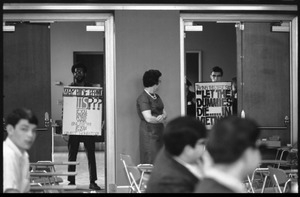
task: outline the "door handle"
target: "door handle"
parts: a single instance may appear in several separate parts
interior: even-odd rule
[[[285,116],[284,120],[284,124],[287,128],[289,126],[290,122],[289,116]]]
[[[44,119],[44,125],[46,128],[50,126],[50,122],[49,113],[47,112],[45,112]]]

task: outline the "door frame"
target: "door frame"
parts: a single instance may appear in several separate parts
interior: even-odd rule
[[[193,53],[198,54],[198,80],[199,82],[202,81],[202,51],[200,50],[195,51],[191,50],[193,51],[185,51],[185,58],[188,52],[189,53]],[[185,65],[186,63],[186,58],[185,60]]]
[[[116,90],[115,85],[115,72],[116,68],[115,61],[115,42],[114,19],[113,14],[107,13],[41,13],[37,13],[33,11],[30,13],[3,13],[3,21],[24,21],[45,22],[49,21],[66,22],[76,22],[80,21],[83,22],[87,21],[104,22],[105,28],[105,87],[106,119],[106,133],[105,164],[105,175],[106,179],[105,184],[106,191],[108,192],[111,184],[115,185],[116,181],[116,164],[115,157],[116,153],[115,146],[115,133],[116,129],[115,118],[115,94]]]
[[[298,139],[298,35],[298,16],[289,14],[284,15],[266,14],[215,14],[217,13],[212,14],[182,13],[180,16],[180,66],[180,85],[181,107],[181,115],[186,115],[185,102],[185,75],[185,65],[184,34],[184,27],[185,23],[189,23],[194,21],[213,22],[219,21],[228,22],[235,22],[237,23],[250,21],[253,22],[261,22],[284,21],[289,21],[291,29],[290,32],[290,104],[291,130],[291,137],[290,141],[293,143],[296,143]]]

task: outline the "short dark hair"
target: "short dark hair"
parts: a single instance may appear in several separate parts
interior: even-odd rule
[[[220,72],[221,74],[221,76],[223,76],[223,72],[222,68],[221,68],[217,66],[216,66],[212,68],[212,72]]]
[[[238,160],[246,149],[250,147],[257,147],[256,142],[260,134],[260,131],[255,121],[250,119],[233,116],[229,116],[221,119],[217,122],[215,124],[209,134],[206,147],[208,152],[209,152],[215,163],[220,164],[229,164],[234,162]]]
[[[87,68],[83,63],[79,62],[80,63],[76,63],[72,66],[71,70],[73,74],[74,73],[76,68],[82,68],[84,73],[87,73]]]
[[[143,83],[144,87],[151,87],[155,85],[158,85],[159,81],[159,79],[162,75],[160,71],[159,70],[155,70],[151,69],[151,70],[146,71],[143,76]]]
[[[14,110],[9,114],[8,114],[5,121],[6,123],[6,125],[12,125],[13,127],[22,119],[28,120],[29,122],[29,123],[33,124],[38,125],[38,120],[34,113],[30,110],[25,108],[18,108]]]
[[[177,156],[181,154],[183,150],[186,145],[189,145],[194,148],[198,140],[202,138],[206,138],[207,134],[207,132],[205,126],[199,121],[196,118],[187,116],[181,116],[183,117],[178,117],[170,121],[167,125],[163,134],[163,139],[165,147],[166,150],[172,155],[173,155]]]
[[[186,80],[186,84],[188,87],[192,86],[192,84],[187,78]]]

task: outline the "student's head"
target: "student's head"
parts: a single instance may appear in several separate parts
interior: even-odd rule
[[[213,67],[211,73],[210,77],[212,82],[220,82],[222,80],[223,72],[223,71],[220,67],[216,66],[217,67]]]
[[[71,69],[71,70],[73,74],[74,80],[77,82],[83,82],[85,79],[87,71],[87,67],[82,63],[77,63],[73,65]]]
[[[6,118],[6,129],[8,133],[8,138],[22,151],[24,151],[30,149],[30,148],[34,142],[36,136],[36,132],[35,129],[38,125],[38,121],[36,117],[31,110],[24,108],[20,108],[13,110]]]
[[[230,116],[222,119],[217,122],[213,127],[209,134],[207,142],[207,150],[211,156],[215,164],[230,165],[238,161],[242,161],[245,165],[244,166],[244,172],[248,172],[255,169],[261,159],[261,155],[257,141],[260,134],[260,131],[257,124],[253,120],[249,119],[245,119],[234,116]]]
[[[143,84],[145,88],[154,86],[155,85],[159,85],[161,81],[160,82],[160,77],[162,76],[161,72],[159,70],[155,70],[151,69],[151,70],[146,71],[143,76]]]
[[[201,122],[196,119],[192,117],[185,116],[183,117],[178,117],[170,121],[167,125],[163,134],[163,139],[165,148],[171,155],[175,156],[179,156],[184,153],[190,160],[190,162],[193,162],[200,158],[203,153],[205,149],[205,144],[207,132],[205,126]]]

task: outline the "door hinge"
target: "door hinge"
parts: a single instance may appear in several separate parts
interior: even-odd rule
[[[237,28],[239,28],[239,30],[244,30],[244,24],[242,23],[236,23],[235,26]]]

